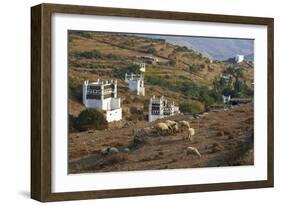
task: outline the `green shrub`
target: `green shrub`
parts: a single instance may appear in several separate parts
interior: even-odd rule
[[[206,93],[204,93],[201,95],[200,96],[199,100],[204,103],[206,108],[210,106],[215,103],[215,99],[213,97]]]
[[[180,47],[182,46],[177,46],[175,50],[175,51],[180,52],[190,52],[190,51],[186,46]]]
[[[107,128],[108,126],[108,124],[103,114],[97,110],[95,109],[86,109],[81,112],[77,118],[77,119],[75,123],[75,128],[79,130],[80,131],[84,131],[88,129],[93,129],[102,130]]]
[[[99,59],[103,58],[103,55],[99,52],[101,51],[93,50],[91,51],[80,51],[82,52],[78,51],[72,52],[70,54],[71,57],[81,58],[92,59],[92,58]]]
[[[78,34],[82,37],[86,38],[90,38],[91,37],[91,33],[89,32],[78,32]]]
[[[157,52],[155,48],[153,47],[151,47],[147,49],[147,52],[151,54],[156,54]]]
[[[146,113],[147,112],[149,111],[149,107],[150,101],[149,99],[145,99],[143,105],[143,109]]]
[[[194,73],[197,73],[201,71],[203,70],[201,69],[203,69],[201,65],[197,64],[194,64],[190,65],[188,69],[190,69],[188,70]]]
[[[176,59],[173,59],[169,61],[169,65],[171,66],[175,66],[177,62]]]
[[[131,65],[124,67],[119,68],[121,67],[116,68],[118,67],[113,68],[113,76],[117,78],[124,79],[125,77],[125,73],[129,74],[133,73],[136,74],[140,74],[140,66],[136,64],[131,64]]]
[[[179,108],[181,112],[186,113],[197,113],[204,112],[204,105],[201,103],[197,101],[193,101],[191,102],[184,102],[179,105]]]
[[[69,93],[79,101],[82,101],[82,84],[81,84],[76,80],[71,77],[69,77],[68,82]]]

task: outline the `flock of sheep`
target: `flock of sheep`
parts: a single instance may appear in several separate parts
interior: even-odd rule
[[[195,131],[192,127],[191,129],[189,122],[184,120],[178,121],[166,120],[165,122],[161,122],[156,124],[156,125],[139,129],[134,129],[134,141],[138,140],[140,141],[144,138],[154,135],[160,136],[169,135],[181,132],[184,132],[183,140],[185,141],[186,140],[192,142]],[[113,147],[109,147],[101,149],[101,154],[103,157],[112,154],[118,153],[122,151],[127,153],[131,150],[127,147],[120,150],[120,149]],[[201,155],[197,149],[198,148],[192,147],[187,147],[186,152],[186,154],[190,154],[197,155],[200,159]]]
[[[185,120],[178,121],[166,120],[167,121],[158,123],[154,126],[144,128],[140,129],[135,129],[134,132],[134,137],[136,138],[148,136],[155,134],[159,136],[169,135],[181,132],[184,132],[183,140],[186,140],[192,143],[193,139],[194,134],[195,136],[195,132],[194,128],[191,128],[189,122]],[[186,151],[186,154],[192,154],[197,156],[201,159],[201,155],[197,148],[193,147],[187,147]]]
[[[195,132],[196,131],[192,128],[190,126],[189,122],[184,120],[179,121],[165,120],[167,121],[158,123],[154,126],[144,128],[140,129],[135,129],[134,132],[134,136],[137,137],[148,136],[152,134],[156,134],[160,136],[169,135],[174,134],[180,132],[185,132],[186,135],[184,135],[184,140],[191,141],[192,141],[192,137],[194,136]]]

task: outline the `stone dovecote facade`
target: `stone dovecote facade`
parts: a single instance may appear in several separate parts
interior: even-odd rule
[[[127,82],[130,90],[134,92],[136,92],[136,94],[141,96],[145,96],[144,78],[143,74],[127,74],[126,72],[125,77],[125,82]]]
[[[122,118],[122,109],[120,105],[120,98],[117,97],[117,80],[103,81],[98,79],[96,82],[89,83],[89,81],[84,81],[83,88],[83,104],[88,108],[93,108],[99,110],[103,112],[108,122],[117,121],[121,120]]]
[[[180,113],[179,107],[174,105],[174,102],[170,103],[168,103],[167,99],[163,98],[165,97],[163,96],[159,98],[155,98],[155,96],[154,95],[151,99],[150,97],[149,110],[149,117],[148,115],[149,122],[155,121],[155,120],[178,114]]]

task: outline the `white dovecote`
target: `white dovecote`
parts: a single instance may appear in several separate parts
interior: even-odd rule
[[[125,77],[125,82],[129,83],[128,84],[129,89],[134,92],[136,92],[136,94],[141,96],[145,96],[144,78],[143,74],[127,74],[126,72]]]
[[[83,88],[83,104],[88,108],[93,108],[102,111],[105,115],[106,119],[108,122],[117,121],[122,119],[122,109],[120,105],[120,98],[117,97],[117,80],[103,81],[99,79],[95,82],[88,83],[90,82],[88,80],[84,81]]]
[[[167,99],[164,98],[164,96],[159,97],[161,98],[156,98],[154,95],[151,99],[150,97],[149,109],[149,113],[148,118],[149,118],[149,122],[155,121],[155,120],[175,115],[180,113],[179,107],[177,106],[175,106],[174,102],[170,103],[168,103]]]

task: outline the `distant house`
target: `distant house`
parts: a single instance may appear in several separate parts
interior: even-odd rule
[[[229,104],[230,100],[231,100],[231,96],[229,95],[230,96],[226,96],[222,95],[222,102],[225,104]]]
[[[153,62],[158,62],[158,58],[151,55],[145,55],[141,56],[136,56],[136,58],[146,61]]]
[[[149,108],[149,114],[148,119],[149,117],[149,122],[155,121],[155,120],[181,113],[180,112],[179,107],[174,105],[174,101],[173,103],[168,103],[164,96],[160,97],[159,99],[154,96],[150,99]]]
[[[129,89],[132,91],[136,92],[136,94],[141,96],[145,96],[144,78],[143,74],[127,74],[126,72],[125,77],[125,82],[127,82],[129,86]]]
[[[235,58],[235,62],[238,63],[245,61],[244,60],[244,55],[236,55]]]
[[[140,71],[144,73],[146,70],[145,63],[141,63],[139,64],[140,68]]]
[[[89,81],[84,81],[83,88],[83,104],[88,108],[93,108],[99,110],[103,112],[108,122],[117,121],[121,120],[122,118],[122,109],[120,106],[120,98],[117,98],[117,80],[103,81],[98,79],[96,82],[89,83]]]

